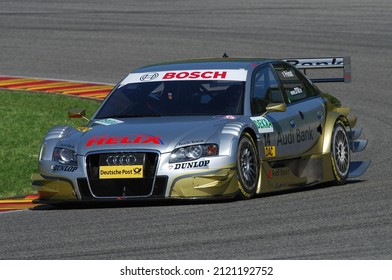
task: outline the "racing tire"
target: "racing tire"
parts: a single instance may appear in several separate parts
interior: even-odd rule
[[[336,184],[341,185],[345,183],[348,177],[350,165],[350,151],[349,140],[347,134],[346,128],[342,121],[338,120],[335,124],[332,135],[331,148],[331,162]]]
[[[254,142],[252,138],[248,133],[244,133],[241,137],[239,141],[237,152],[237,175],[239,183],[239,197],[242,199],[248,199],[252,198],[255,194],[257,189],[259,178],[259,174],[260,166],[258,160],[258,155],[256,147]]]

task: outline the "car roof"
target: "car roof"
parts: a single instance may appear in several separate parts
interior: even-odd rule
[[[161,63],[147,66],[134,70],[133,73],[138,73],[160,71],[180,70],[207,69],[245,69],[254,68],[258,65],[277,60],[272,59],[260,58],[203,58],[199,59],[181,60]]]

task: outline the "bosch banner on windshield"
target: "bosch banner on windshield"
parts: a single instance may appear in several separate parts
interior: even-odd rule
[[[121,86],[127,84],[131,83],[150,82],[160,81],[177,80],[216,80],[245,81],[247,74],[247,70],[243,69],[205,69],[201,70],[194,70],[190,71],[188,70],[166,71],[153,72],[143,73],[131,73],[121,82]]]

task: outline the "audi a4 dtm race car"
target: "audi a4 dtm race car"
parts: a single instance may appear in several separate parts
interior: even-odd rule
[[[239,59],[229,58],[180,61],[149,66],[135,70],[118,83],[84,127],[57,126],[50,129],[43,141],[39,156],[38,174],[33,174],[33,187],[38,193],[40,202],[91,200],[164,199],[234,197],[248,199],[258,194],[328,182],[343,184],[348,178],[360,176],[366,171],[370,161],[352,161],[350,154],[364,150],[368,141],[358,139],[362,130],[355,128],[356,118],[349,116],[349,108],[342,108],[337,99],[320,91],[314,84],[318,82],[347,82],[351,80],[350,59],[341,57],[331,58],[289,59]],[[339,71],[333,77],[307,78],[306,70],[320,73],[320,69]],[[85,117],[84,110],[68,112],[70,117]]]

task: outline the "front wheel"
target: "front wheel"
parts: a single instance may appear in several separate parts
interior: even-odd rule
[[[345,126],[342,121],[338,120],[335,125],[332,136],[331,149],[331,158],[333,170],[335,178],[335,183],[340,184],[344,184],[346,181],[348,176],[350,164],[350,151],[349,142]]]
[[[239,196],[244,199],[250,199],[255,195],[258,183],[259,177],[259,170],[260,168],[257,151],[255,144],[251,136],[247,133],[243,134],[239,141],[237,152],[237,171],[239,183]]]

